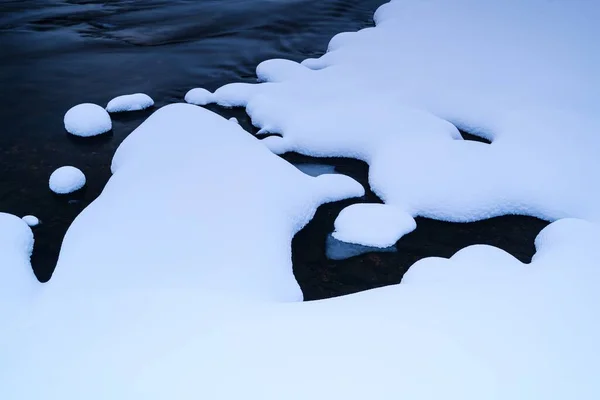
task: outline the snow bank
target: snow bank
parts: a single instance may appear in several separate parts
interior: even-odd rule
[[[54,171],[51,175],[49,181],[49,187],[54,193],[61,194],[68,194],[78,190],[85,186],[86,180],[85,176],[81,170],[72,166],[63,166]]]
[[[112,129],[112,122],[108,113],[105,109],[95,104],[85,103],[73,107],[64,115],[64,121],[65,129],[71,134],[76,136],[87,137],[94,136],[108,132]]]
[[[32,215],[28,215],[23,217],[22,218],[22,219],[28,226],[33,227],[37,226],[40,222],[38,218]]]
[[[333,237],[338,240],[373,247],[385,248],[393,245],[404,235],[412,231],[416,228],[416,222],[411,216],[392,206],[381,204],[354,204],[341,211],[334,223],[334,228]]]
[[[34,240],[33,233],[26,223],[16,216],[0,212],[0,339],[3,329],[8,327],[11,317],[19,314],[24,303],[28,301],[36,287],[37,282],[30,264],[30,258],[33,248]]]
[[[200,298],[223,297],[229,299],[295,301],[303,299],[292,272],[290,243],[294,234],[306,224],[321,203],[364,195],[364,187],[347,176],[324,175],[317,178],[309,177],[272,153],[239,126],[205,109],[187,104],[173,104],[158,110],[123,141],[112,160],[113,175],[100,197],[75,220],[66,235],[57,268],[49,284],[63,292],[102,293],[139,287],[188,285],[193,281]],[[98,270],[92,283],[87,277]]]
[[[107,104],[106,110],[111,113],[130,111],[134,111],[143,110],[153,106],[154,102],[152,98],[146,94],[142,93],[136,93],[134,94],[126,95],[122,95],[114,98]]]
[[[188,91],[185,96],[185,102],[196,105],[203,106],[212,102],[213,102],[213,94],[209,91],[203,88],[195,88]]]
[[[100,197],[78,216],[65,237],[56,272],[39,296],[0,328],[0,399],[42,399],[286,398],[469,399],[598,399],[600,338],[597,247],[600,240],[598,105],[599,61],[596,42],[599,6],[583,1],[428,2],[405,0],[382,6],[375,16],[377,27],[334,37],[325,56],[301,63],[264,63],[259,74],[270,83],[228,85],[216,91],[213,99],[226,106],[244,105],[258,127],[283,136],[257,140],[238,126],[202,108],[178,103],[158,110],[121,144],[112,162],[113,175]],[[450,259],[425,259],[411,268],[402,284],[326,301],[304,303],[291,269],[291,239],[322,203],[363,194],[359,183],[340,175],[307,176],[269,151],[355,157],[370,163],[369,183],[386,204],[411,216],[424,215],[463,222],[505,213],[524,213],[558,220],[544,229],[536,239],[537,254],[528,266],[497,249],[479,245],[461,250]],[[15,217],[0,218],[9,240],[2,240],[0,271],[9,271],[3,286],[26,260],[27,225]],[[454,125],[494,140],[491,145],[463,141]]]
[[[600,8],[592,2],[543,1],[486,3],[402,0],[383,5],[375,15],[376,27],[338,35],[331,40],[328,53],[318,59],[307,60],[300,66],[278,60],[261,64],[257,72],[265,84],[229,84],[215,91],[215,101],[222,105],[244,105],[256,125],[283,136],[265,139],[265,144],[276,153],[294,151],[313,156],[344,156],[362,159],[370,163],[370,186],[380,198],[414,216],[425,216],[444,220],[466,222],[509,213],[527,214],[550,220],[572,216],[600,222],[600,181],[594,177],[600,168],[600,145],[597,90],[600,86],[600,58],[594,37],[599,33],[594,21],[600,16]],[[463,141],[451,124],[493,140],[492,145]]]

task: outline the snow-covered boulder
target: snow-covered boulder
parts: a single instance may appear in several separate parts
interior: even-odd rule
[[[51,175],[49,181],[49,187],[54,193],[61,194],[66,194],[71,193],[80,189],[86,184],[86,177],[82,171],[72,166],[63,166],[54,171]]]
[[[40,222],[38,218],[32,215],[27,215],[23,217],[22,218],[22,219],[28,226],[33,227],[37,226]]]
[[[98,105],[90,103],[84,103],[75,106],[68,110],[64,117],[64,124],[66,131],[75,136],[88,137],[99,135],[107,132],[112,129],[112,122],[109,114],[105,109]]]
[[[203,106],[213,102],[213,94],[209,91],[203,88],[195,88],[188,91],[185,96],[185,102],[196,105]]]
[[[416,223],[412,216],[393,206],[382,204],[374,204],[361,203],[351,205],[342,210],[334,222],[334,231],[332,235],[335,239],[342,241],[371,247],[386,248],[392,246],[404,235],[412,231],[416,228]]]
[[[122,95],[114,98],[107,104],[106,110],[111,113],[130,111],[137,111],[146,109],[151,107],[155,104],[152,98],[146,94],[142,93],[134,93],[136,94]]]

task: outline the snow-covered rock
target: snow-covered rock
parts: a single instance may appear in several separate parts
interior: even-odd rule
[[[334,222],[334,231],[332,235],[335,239],[350,243],[359,244],[365,246],[384,248],[392,246],[404,235],[412,231],[416,228],[416,222],[410,215],[393,206],[382,204],[374,204],[360,203],[351,205],[342,210]]]
[[[94,136],[108,132],[112,129],[112,122],[108,113],[103,107],[90,103],[84,103],[75,106],[68,110],[64,117],[64,124],[66,131],[75,136],[87,137]]]
[[[196,105],[203,106],[213,102],[213,94],[209,91],[203,88],[196,88],[189,90],[186,94],[184,99],[188,103]]]
[[[32,215],[27,215],[23,217],[22,218],[22,219],[28,226],[33,227],[37,226],[40,222],[38,218]]]
[[[51,175],[49,181],[49,187],[54,193],[61,194],[67,194],[78,190],[85,186],[86,180],[85,176],[81,170],[72,166],[63,166],[54,171]]]
[[[228,119],[230,120],[229,121],[234,123],[239,124],[239,121],[236,119],[238,118],[232,117]]]
[[[143,110],[153,106],[154,102],[152,98],[146,94],[142,93],[134,93],[136,94],[122,95],[114,98],[107,104],[106,110],[111,113],[130,111],[134,111]]]

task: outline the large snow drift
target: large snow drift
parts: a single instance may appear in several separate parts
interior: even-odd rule
[[[263,63],[258,70],[262,85],[232,84],[215,91],[214,98],[226,106],[243,105],[262,131],[282,134],[258,141],[238,126],[202,108],[178,103],[158,110],[121,144],[112,162],[113,175],[100,197],[76,219],[65,237],[56,272],[48,284],[8,304],[0,334],[0,399],[181,399],[218,398],[305,399],[309,398],[380,399],[597,399],[600,344],[598,247],[600,243],[599,122],[598,5],[584,1],[515,1],[492,2],[400,0],[381,7],[376,14],[377,27],[334,37],[325,56],[298,64],[279,60]],[[423,215],[463,222],[505,213],[522,213],[555,220],[536,239],[536,256],[527,266],[501,250],[479,245],[461,250],[450,259],[430,258],[413,265],[402,284],[335,299],[304,303],[291,269],[291,238],[312,216],[318,204],[365,193],[358,183],[341,175],[309,176],[269,152],[297,151],[308,155],[357,157],[369,163],[371,188],[390,206],[411,216]],[[28,282],[24,273],[32,237],[28,226],[16,217],[0,218],[2,289],[15,281]],[[492,139],[492,145],[463,141],[455,126]]]

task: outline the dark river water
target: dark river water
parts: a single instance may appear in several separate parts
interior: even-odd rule
[[[255,80],[255,66],[267,58],[285,58],[298,61],[322,54],[331,36],[343,31],[355,31],[372,24],[372,15],[383,0],[96,0],[1,0],[0,5],[0,191],[0,210],[20,216],[33,213],[43,221],[34,231],[36,241],[32,262],[37,276],[43,282],[50,278],[64,234],[75,216],[98,196],[109,177],[112,155],[122,140],[149,115],[151,111],[113,117],[113,133],[104,137],[80,140],[66,134],[63,125],[63,114],[73,105],[88,102],[104,105],[116,95],[144,92],[154,98],[157,107],[182,100],[187,90],[197,86],[213,90],[226,83]],[[513,237],[505,249],[527,262],[533,252],[533,239],[546,222],[516,216],[504,224],[490,220],[488,228],[469,228],[473,224],[450,224],[437,221],[430,228],[426,221],[419,225],[420,239],[402,249],[406,259],[398,260],[398,254],[367,254],[334,263],[324,257],[323,242],[342,203],[322,206],[314,221],[298,235],[293,244],[295,273],[308,299],[328,297],[399,282],[403,273],[414,260],[429,255],[450,255],[443,244],[463,232],[452,248],[482,242],[498,243],[498,238]],[[64,165],[73,165],[83,170],[89,182],[83,192],[65,197],[54,196],[48,188],[48,178],[55,169]],[[366,166],[359,166],[348,173],[365,181]],[[230,110],[221,113],[239,116],[247,127],[242,111]],[[432,228],[441,239],[427,236]],[[343,169],[345,162],[333,160],[338,166]],[[366,198],[360,201],[378,201]]]

